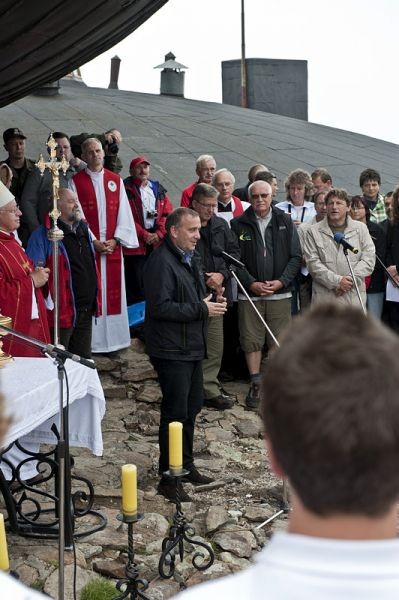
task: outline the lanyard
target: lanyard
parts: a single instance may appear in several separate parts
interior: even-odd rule
[[[303,206],[302,211],[301,219],[300,220],[302,224],[303,222],[306,208],[307,207]],[[288,204],[288,212],[291,216],[291,212],[292,206],[291,204]]]

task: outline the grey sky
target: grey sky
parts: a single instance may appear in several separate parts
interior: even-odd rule
[[[395,0],[317,0],[246,0],[246,35],[247,57],[308,59],[309,92],[309,120],[399,143],[399,125],[397,117],[397,27],[399,20],[399,2]],[[221,102],[221,61],[240,57],[240,0],[169,0],[169,2],[135,32],[119,44],[82,68],[83,77],[88,85],[107,87],[109,82],[110,58],[116,54],[122,59],[119,85],[120,89],[154,93],[159,93],[160,72],[152,67],[162,62],[166,53],[172,50],[179,62],[187,65],[185,92],[187,98]]]

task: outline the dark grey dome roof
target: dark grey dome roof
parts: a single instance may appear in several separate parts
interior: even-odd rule
[[[49,97],[29,96],[0,110],[0,133],[8,127],[20,127],[27,136],[27,155],[32,158],[45,151],[45,142],[50,130],[61,130],[71,135],[82,132],[102,132],[112,127],[120,129],[124,137],[120,155],[124,164],[123,176],[127,176],[131,157],[146,154],[151,162],[151,176],[161,181],[168,190],[174,204],[178,204],[182,188],[195,180],[195,159],[199,154],[208,153],[215,155],[218,168],[227,167],[235,174],[238,186],[246,184],[248,167],[256,163],[263,163],[273,169],[278,177],[281,191],[284,177],[294,168],[303,168],[310,171],[321,165],[331,172],[335,186],[344,187],[352,194],[359,193],[358,175],[365,167],[373,167],[381,172],[383,192],[390,191],[398,181],[399,146],[366,136],[277,115],[220,104],[131,92],[93,88],[68,81],[62,84],[59,96]]]

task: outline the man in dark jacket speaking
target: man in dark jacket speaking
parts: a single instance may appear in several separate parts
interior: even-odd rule
[[[145,335],[147,352],[157,372],[162,393],[159,439],[160,452],[159,471],[161,475],[168,469],[168,427],[170,422],[178,421],[183,423],[183,467],[190,472],[183,480],[196,484],[210,483],[211,479],[199,473],[194,465],[193,446],[195,419],[201,409],[203,401],[203,383],[201,363],[206,354],[206,341],[208,317],[223,315],[226,310],[226,300],[221,296],[213,303],[211,293],[207,297],[199,258],[194,252],[200,233],[201,222],[197,212],[187,208],[178,208],[167,217],[165,242],[149,256],[144,269],[144,284],[146,303]],[[158,492],[173,501],[177,497],[174,481],[162,477],[158,487]],[[179,497],[183,501],[189,501],[188,495],[181,488]]]
[[[241,259],[247,270],[239,270],[238,277],[276,338],[284,327],[289,323],[291,316],[291,285],[300,268],[302,258],[299,237],[290,217],[277,208],[271,206],[272,198],[272,189],[269,183],[262,181],[256,181],[250,185],[248,191],[251,205],[239,218],[231,220],[231,227],[237,236],[241,252]],[[248,408],[257,408],[260,397],[260,368],[266,332],[253,308],[244,295],[239,293],[238,298],[240,343],[245,355],[250,376],[251,384],[246,400]],[[269,348],[274,339],[267,333],[267,341]]]

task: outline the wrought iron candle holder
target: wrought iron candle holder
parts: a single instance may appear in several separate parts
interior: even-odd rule
[[[162,541],[162,553],[159,562],[158,572],[161,577],[167,579],[171,578],[174,574],[176,565],[175,563],[177,554],[180,558],[183,562],[185,550],[184,542],[202,548],[205,553],[198,550],[194,553],[192,560],[192,564],[198,571],[204,571],[210,567],[213,563],[215,558],[212,548],[206,543],[193,539],[195,533],[195,529],[187,523],[187,520],[182,510],[180,495],[182,478],[190,472],[181,468],[177,470],[171,469],[163,473],[163,476],[174,479],[176,490],[176,498],[175,502],[176,510],[173,517],[173,522],[169,530],[169,535]]]
[[[134,524],[143,518],[143,515],[138,513],[132,516],[128,516],[121,513],[117,515],[117,519],[128,525],[128,562],[125,569],[125,573],[126,577],[118,581],[115,588],[122,593],[113,600],[122,600],[127,598],[134,599],[139,598],[143,600],[151,600],[144,592],[148,587],[148,582],[144,579],[139,578],[139,575],[137,565],[134,560],[134,549],[133,526]]]

